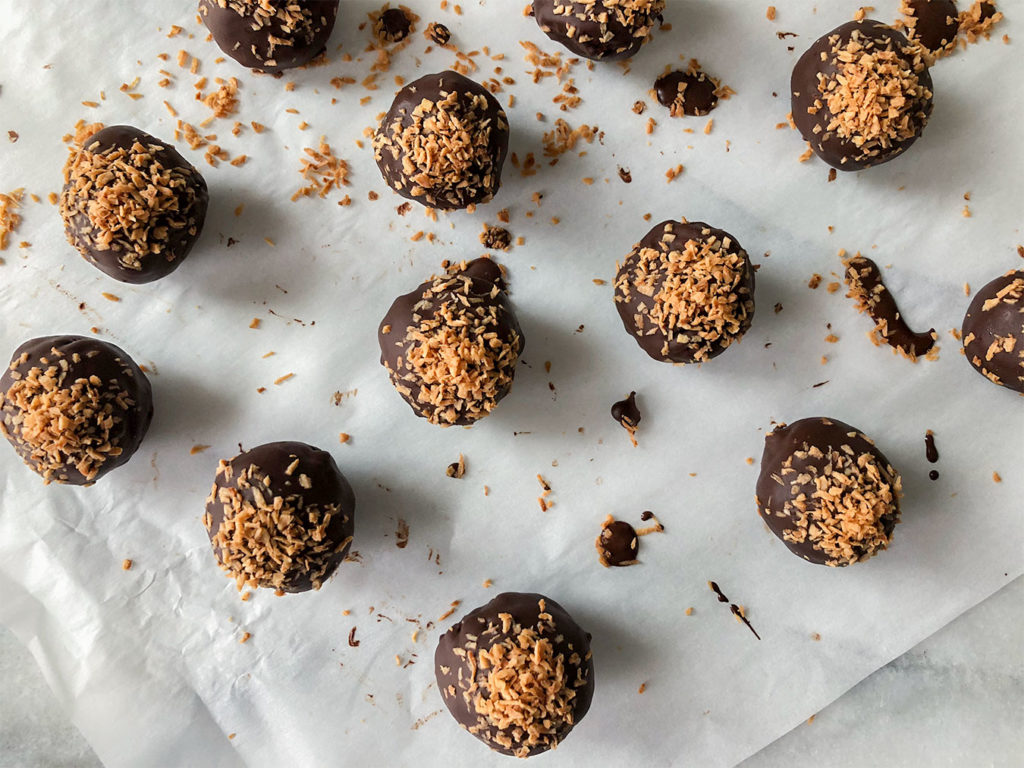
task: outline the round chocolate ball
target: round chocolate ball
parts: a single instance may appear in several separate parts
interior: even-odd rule
[[[500,178],[509,143],[509,125],[504,111],[494,96],[481,85],[455,72],[446,71],[420,78],[400,89],[373,139],[375,159],[386,183],[401,196],[432,208],[455,210],[490,201],[500,187]]]
[[[0,378],[0,430],[28,466],[49,482],[89,486],[112,470],[128,462],[142,442],[152,420],[153,406],[151,386],[143,372],[125,352],[112,344],[88,337],[64,335],[30,339],[16,349],[8,367]]]
[[[594,673],[589,637],[559,604],[539,594],[503,593],[482,607],[473,610],[441,636],[435,654],[435,671],[438,688],[448,709],[460,725],[497,752],[518,757],[529,757],[557,747],[589,711],[594,691]]]
[[[222,51],[246,67],[265,72],[274,73],[307,64],[323,52],[335,24],[339,5],[338,0],[200,0],[198,9],[201,18]]]
[[[511,389],[517,363],[525,342],[507,294],[499,266],[489,259],[482,258],[455,266],[396,299],[380,324],[378,332],[382,364],[386,369],[395,388],[419,416],[441,426],[469,425],[488,415]]]
[[[86,140],[81,148],[72,152],[64,166],[64,185],[60,199],[60,211],[68,240],[86,260],[111,277],[126,283],[147,283],[163,277],[174,271],[189,254],[202,231],[209,199],[206,183],[200,173],[170,145],[132,126],[116,125],[103,128]]]
[[[589,59],[604,61],[618,60],[633,57],[650,38],[655,24],[660,24],[666,4],[664,0],[533,0],[533,14],[542,31],[550,38],[574,53]]]
[[[932,82],[924,54],[899,31],[877,21],[863,20],[843,24],[817,40],[798,60],[791,77],[792,117],[802,136],[821,159],[838,170],[853,171],[890,161],[908,149],[922,133],[933,109]]]
[[[771,531],[795,554],[812,563],[838,567],[868,559],[888,546],[900,517],[901,478],[873,441],[850,425],[829,418],[806,418],[789,425],[780,425],[767,435],[756,490],[758,512]]]
[[[985,285],[977,292],[968,309],[962,325],[962,339],[966,358],[977,371],[993,382],[1017,392],[1024,393],[1024,269],[1009,272]]]
[[[958,12],[954,0],[903,0],[901,11],[904,17],[904,24],[908,38],[919,43],[933,55],[942,55],[955,49],[959,29]]]
[[[203,520],[219,565],[237,584],[239,591],[245,586],[270,588],[280,592],[301,592],[319,588],[330,577],[347,554],[353,538],[355,501],[352,489],[329,453],[300,442],[275,442],[259,446],[219,464]]]
[[[624,327],[646,353],[656,360],[674,363],[700,363],[714,358],[743,336],[750,327],[754,312],[754,271],[747,254],[731,234],[700,222],[681,222],[669,220],[656,225],[633,249],[618,269],[614,285],[614,300]]]

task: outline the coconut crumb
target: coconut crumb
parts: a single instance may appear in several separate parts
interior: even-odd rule
[[[6,250],[8,243],[8,237],[17,231],[21,221],[21,217],[16,210],[21,207],[21,202],[24,195],[24,188],[19,188],[7,194],[0,193],[0,251]]]
[[[317,196],[324,199],[333,190],[350,185],[348,179],[349,167],[346,161],[334,155],[331,147],[324,137],[320,137],[319,146],[315,149],[309,147],[303,148],[304,155],[301,159],[300,175],[308,184],[300,188],[292,195],[291,200],[295,201],[302,197]]]

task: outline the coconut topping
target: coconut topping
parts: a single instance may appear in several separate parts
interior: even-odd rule
[[[196,208],[202,208],[197,204],[196,173],[191,167],[185,168],[164,162],[169,149],[158,143],[145,144],[136,139],[128,149],[115,146],[100,151],[98,142],[88,143],[79,150],[72,150],[64,169],[65,185],[60,198],[60,209],[71,243],[77,247],[97,251],[115,251],[121,267],[140,272],[145,258],[165,258],[171,262],[177,256],[167,247],[175,234],[183,229],[194,235],[197,229]]]
[[[393,109],[374,136],[373,145],[378,162],[393,169],[384,176],[393,187],[432,207],[463,208],[469,203],[489,201],[498,187],[503,154],[495,155],[494,148],[497,137],[508,132],[508,125],[499,107],[497,114],[486,91],[476,92],[447,86],[442,75],[439,93],[435,99],[423,97],[410,109]]]
[[[497,622],[491,622],[480,633],[476,645],[488,647],[466,652],[465,660],[472,672],[460,693],[478,716],[477,724],[469,727],[469,731],[513,753],[516,757],[526,757],[538,748],[555,748],[568,727],[574,726],[576,690],[588,684],[579,654],[574,652],[567,658],[561,637],[542,599],[537,625],[524,627],[508,613],[499,614]],[[502,635],[497,641],[487,644],[488,637]],[[575,678],[570,674],[574,666]]]
[[[702,239],[689,239],[679,245],[671,223],[665,226],[658,248],[645,247],[634,250],[615,280],[617,300],[630,301],[634,292],[653,300],[650,304],[639,302],[634,323],[638,337],[660,332],[665,338],[661,353],[667,357],[671,341],[688,345],[694,348],[693,361],[700,362],[709,358],[715,350],[730,346],[747,329],[753,310],[753,300],[744,284],[749,266],[746,254],[728,237],[721,239],[709,229],[702,230]]]
[[[106,459],[122,455],[122,448],[118,443],[116,428],[123,419],[117,414],[128,410],[136,404],[116,379],[105,381],[96,375],[73,378],[70,372],[73,364],[80,362],[77,352],[70,361],[58,348],[52,348],[49,356],[42,358],[22,376],[16,370],[28,362],[28,352],[11,362],[10,373],[15,379],[1,399],[4,419],[0,422],[0,433],[28,451],[25,457],[46,482],[61,478],[71,466],[88,481],[94,481]]]
[[[218,479],[207,500],[208,504],[218,503],[223,516],[218,529],[213,532],[211,512],[205,512],[204,521],[222,568],[235,579],[239,590],[245,587],[266,587],[283,590],[296,581],[307,580],[317,590],[333,569],[334,561],[329,555],[343,552],[352,540],[351,535],[341,541],[332,541],[327,533],[333,517],[345,514],[337,504],[308,504],[300,491],[283,494],[274,491],[275,485],[269,475],[259,467],[251,464],[236,474],[230,462],[221,460],[217,472]],[[289,468],[303,489],[311,488],[310,478],[300,471],[297,458]]]
[[[926,63],[920,49],[912,45],[899,45],[891,38],[873,38],[865,36],[861,30],[854,29],[845,41],[838,34],[830,38],[830,55],[834,62],[835,72],[818,74],[818,89],[820,97],[808,111],[813,113],[825,106],[831,117],[825,129],[851,142],[868,157],[889,149],[896,143],[913,139],[918,135],[928,116],[927,106],[933,93],[921,83],[919,75],[926,70]]]
[[[508,328],[507,310],[495,301],[503,290],[495,284],[489,294],[481,296],[479,286],[472,277],[459,273],[464,263],[427,283],[412,311],[412,321],[397,344],[403,351],[395,368],[388,368],[396,389],[408,398],[414,408],[434,424],[447,425],[479,419],[487,415],[511,386],[519,354],[523,345],[518,330]]]
[[[783,532],[784,540],[797,543],[808,541],[826,555],[826,565],[844,566],[866,559],[889,546],[892,528],[899,519],[898,499],[901,493],[901,478],[890,465],[882,463],[872,451],[857,452],[847,444],[823,448],[805,443],[783,462],[781,472],[772,478],[781,485],[789,485],[791,498],[785,501],[783,513],[791,519],[792,526]],[[847,437],[868,439],[853,431]]]

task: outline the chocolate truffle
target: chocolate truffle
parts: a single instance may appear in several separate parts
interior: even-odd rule
[[[933,55],[940,56],[955,50],[959,29],[958,12],[954,0],[903,0],[900,10],[908,38],[919,43]]]
[[[700,222],[665,221],[651,229],[619,267],[614,286],[616,307],[627,331],[647,354],[656,360],[675,363],[699,363],[712,359],[741,338],[750,327],[754,311],[754,271],[746,253],[730,234]]]
[[[504,111],[494,96],[481,85],[455,72],[446,71],[420,78],[400,89],[373,139],[375,159],[386,183],[401,196],[433,208],[455,210],[490,201],[500,186],[500,178],[509,143],[509,125]]]
[[[977,371],[995,383],[1024,394],[1024,271],[1015,269],[987,284],[977,292],[968,309],[962,327],[962,339],[966,358]]]
[[[901,477],[869,437],[839,420],[823,418],[806,418],[789,425],[780,425],[766,436],[756,491],[758,512],[771,531],[795,554],[810,562],[836,567],[849,565],[869,558],[888,546],[900,517]]]
[[[199,0],[199,11],[201,18],[222,51],[246,67],[265,72],[273,73],[307,64],[324,51],[335,23],[339,5],[338,1],[312,0]]]
[[[219,464],[203,518],[218,564],[236,581],[239,591],[245,586],[270,588],[282,592],[300,592],[319,588],[333,573],[348,551],[353,538],[355,501],[352,489],[329,453],[300,442],[276,442],[262,445]]]
[[[665,0],[533,0],[533,14],[542,31],[550,38],[576,54],[592,60],[609,61],[633,57],[650,38],[655,24],[661,22],[665,4]]]
[[[17,348],[7,369],[0,378],[0,430],[28,466],[49,482],[77,485],[91,485],[104,475],[127,462],[140,446],[152,419],[153,405],[150,383],[135,362],[120,348],[94,338],[65,335],[31,339]]]
[[[91,263],[109,276],[126,283],[147,283],[163,277],[174,271],[189,254],[202,231],[209,199],[206,184],[201,174],[170,145],[132,126],[116,125],[101,129],[86,140],[80,149],[73,150],[64,167],[64,185],[60,199],[60,210],[68,241]]]
[[[441,636],[435,655],[435,672],[438,688],[451,714],[460,725],[497,752],[524,758],[556,748],[588,712],[594,692],[594,673],[589,637],[559,604],[539,594],[503,593],[482,607],[473,610]]]
[[[859,170],[892,160],[910,147],[923,131],[933,109],[932,82],[923,52],[899,31],[877,21],[863,20],[843,24],[816,41],[798,60],[791,78],[792,116],[798,129],[813,151],[827,164],[844,171]]]
[[[507,295],[499,266],[489,259],[481,258],[449,268],[443,275],[433,277],[411,292],[396,299],[380,324],[378,334],[382,364],[387,370],[393,385],[418,415],[440,426],[469,425],[489,414],[511,388],[517,363],[525,342]]]

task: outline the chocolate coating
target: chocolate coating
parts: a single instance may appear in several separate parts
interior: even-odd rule
[[[750,327],[754,312],[754,270],[745,251],[729,233],[700,222],[665,221],[652,228],[620,266],[614,283],[616,308],[627,331],[647,354],[656,360],[675,363],[703,362],[712,359],[740,340]]]
[[[468,425],[487,415],[510,390],[525,340],[509,301],[498,265],[489,259],[481,258],[454,267],[395,300],[380,324],[378,334],[382,364],[387,370],[393,385],[418,415],[442,426]]]
[[[957,8],[953,0],[903,0],[901,10],[909,39],[918,42],[933,54],[939,55],[950,51],[955,48],[959,27]]]
[[[60,208],[68,241],[94,266],[119,281],[136,284],[154,281],[173,272],[189,254],[201,234],[209,200],[206,182],[198,171],[170,145],[132,126],[116,125],[103,128],[86,140],[83,147],[70,156],[65,166]]]
[[[1009,271],[987,284],[976,293],[966,313],[962,328],[962,338],[966,358],[977,371],[995,383],[1024,394],[1024,270]]]
[[[373,142],[375,159],[386,183],[401,196],[432,208],[454,210],[489,202],[498,191],[509,142],[509,125],[505,112],[495,97],[483,86],[455,72],[446,71],[424,76],[400,89],[376,133]]]
[[[840,421],[823,418],[806,418],[789,425],[781,425],[766,436],[756,491],[758,512],[771,531],[795,554],[812,563],[843,567],[867,559],[887,547],[900,516],[899,501],[902,480],[887,459],[863,433]]]
[[[542,31],[550,38],[559,43],[575,54],[598,61],[611,61],[633,57],[650,38],[655,24],[660,24],[665,6],[664,0],[589,0],[582,2],[575,0],[533,0],[533,14]]]
[[[719,99],[717,94],[718,84],[704,72],[699,70],[689,71],[674,70],[660,76],[653,84],[658,102],[669,108],[673,117],[706,115],[717,106]]]
[[[136,364],[124,351],[112,344],[89,337],[63,335],[30,339],[16,349],[9,365],[0,378],[0,430],[28,466],[49,482],[76,485],[90,485],[112,470],[128,462],[142,442],[153,416],[152,390],[147,378]]]
[[[352,489],[329,453],[300,442],[275,442],[259,446],[220,463],[206,507],[204,521],[218,565],[242,587],[265,587],[292,593],[317,589],[332,575],[349,550],[354,532],[355,499]]]
[[[265,2],[250,0],[200,0],[198,8],[200,16],[217,44],[223,52],[246,67],[264,72],[273,73],[307,64],[324,51],[336,20],[339,4],[338,0],[269,0]],[[267,6],[273,9],[272,13],[267,11]]]
[[[817,40],[797,61],[791,77],[792,115],[799,132],[821,159],[838,170],[853,171],[890,161],[907,150],[922,133],[933,109],[931,76],[921,51],[900,32],[878,21],[864,20],[843,24]],[[843,63],[836,51],[849,47],[857,48],[846,57],[849,61]]]
[[[594,690],[594,674],[589,637],[559,604],[539,594],[504,593],[469,613],[440,637],[435,654],[435,672],[438,688],[450,713],[460,725],[497,752],[526,758],[556,747],[585,716],[590,707]],[[488,666],[479,663],[486,656]]]
[[[602,529],[595,543],[601,564],[607,567],[628,566],[636,563],[639,549],[639,538],[635,529],[629,523],[619,520],[609,520],[602,524]]]

